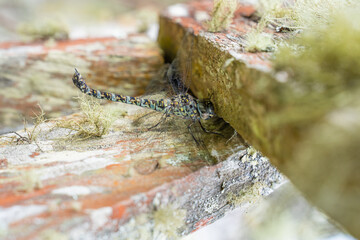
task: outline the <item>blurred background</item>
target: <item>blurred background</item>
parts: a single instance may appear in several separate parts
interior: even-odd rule
[[[152,37],[156,37],[156,31],[150,32],[152,29],[156,29],[157,15],[165,6],[180,2],[175,0],[167,0],[163,1],[159,0],[144,1],[138,0],[129,1],[123,0],[109,0],[105,1],[93,0],[80,0],[76,1],[64,0],[54,0],[50,1],[42,0],[0,0],[0,41],[28,41],[43,37],[60,39],[69,38],[99,37],[106,36],[125,37],[128,33],[141,32],[149,32]]]
[[[154,42],[156,41],[158,26],[157,21],[159,12],[167,6],[182,2],[174,0],[134,0],[130,1],[122,0],[79,0],[75,1],[65,0],[0,0],[0,45],[3,47],[16,42],[34,43],[44,41],[50,46],[55,41],[60,40],[99,37],[112,37],[123,39],[134,33],[142,33],[146,35]],[[354,239],[335,226],[330,220],[307,202],[289,183],[286,183],[268,199],[260,201],[256,208],[250,209],[246,213],[235,210],[217,222],[198,231],[186,237],[187,240],[204,239],[223,239],[227,240],[244,239],[320,239],[337,240]],[[7,86],[8,80],[3,75],[0,79],[0,88]],[[3,106],[0,105],[0,114],[9,114],[10,109],[4,110],[6,103],[3,102]],[[8,130],[6,121],[4,120],[0,129]],[[24,116],[14,112],[20,122]],[[0,104],[3,96],[0,90]]]
[[[71,77],[74,67],[78,67],[85,74],[92,74],[91,78],[104,88],[114,92],[110,85],[114,86],[118,92],[129,95],[142,95],[147,83],[156,73],[163,62],[160,49],[157,49],[156,42],[158,27],[158,13],[165,7],[176,2],[171,0],[165,1],[120,1],[116,0],[102,1],[94,0],[66,1],[58,0],[53,1],[35,0],[0,0],[0,133],[19,130],[24,127],[24,119],[30,126],[34,121],[34,117],[41,112],[40,107],[44,110],[46,118],[60,117],[74,112],[79,107],[75,98],[79,92],[72,86]],[[87,39],[102,38],[106,40],[99,43],[86,42]],[[84,42],[68,42],[75,39],[86,39]],[[57,43],[65,42],[64,47]],[[68,50],[72,45],[77,45],[72,49]],[[109,53],[103,53],[104,50],[109,50]],[[86,55],[86,62],[82,61]],[[116,43],[114,39],[121,40]]]

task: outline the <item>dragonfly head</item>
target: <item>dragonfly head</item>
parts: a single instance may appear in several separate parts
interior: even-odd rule
[[[205,100],[198,103],[198,110],[200,114],[200,118],[206,120],[207,120],[215,116],[214,108],[213,104],[209,101]]]

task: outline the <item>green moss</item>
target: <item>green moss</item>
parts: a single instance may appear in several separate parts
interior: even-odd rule
[[[358,185],[348,183],[358,183],[356,159],[359,154],[355,146],[359,146],[358,127],[354,126],[358,113],[350,109],[345,115],[334,114],[334,110],[346,108],[352,103],[358,104],[360,77],[359,8],[342,12],[340,6],[338,14],[321,16],[319,21],[327,24],[308,24],[297,37],[283,47],[279,47],[279,52],[275,57],[273,65],[276,70],[272,73],[263,72],[248,68],[239,61],[228,61],[225,67],[227,74],[223,74],[217,64],[225,61],[222,57],[232,57],[220,52],[200,37],[196,37],[196,44],[193,51],[193,61],[198,61],[196,80],[192,84],[192,88],[197,96],[200,91],[204,95],[209,88],[214,90],[213,102],[217,113],[230,123],[249,142],[271,159],[274,164],[287,175],[315,202],[317,194],[324,193],[323,198],[328,198],[329,202],[323,201],[318,207],[328,206],[328,212],[336,212],[336,216],[347,215],[354,218],[359,214],[352,211],[355,207],[351,201],[346,201],[343,186],[336,186],[341,180],[336,180],[337,175],[346,172],[346,186],[348,198],[357,199]],[[341,127],[337,129],[322,124],[330,119]],[[329,171],[334,165],[333,176],[329,176]],[[324,182],[324,188],[319,192],[319,186]],[[214,69],[218,73],[214,78]],[[331,189],[332,196],[327,195]],[[337,205],[328,203],[336,201]],[[340,191],[332,191],[336,188]]]
[[[271,34],[270,34],[256,30],[252,31],[246,35],[246,41],[247,41],[246,45],[245,50],[251,52],[261,52],[259,51],[266,52],[273,51],[275,46],[274,47],[274,42]]]
[[[343,15],[337,15],[333,17],[333,22],[326,28],[319,26],[316,30],[301,37],[296,41],[301,45],[305,47],[304,51],[294,53],[290,48],[282,48],[277,55],[274,68],[278,73],[286,72],[288,77],[284,80],[289,91],[282,91],[281,100],[287,104],[298,105],[298,110],[303,109],[300,115],[294,112],[289,117],[299,119],[305,113],[310,117],[317,114],[306,111],[307,106],[312,106],[310,111],[315,111],[321,113],[330,108],[334,108],[334,100],[339,104],[348,100],[347,95],[359,89],[360,83],[360,63],[358,60],[360,57],[360,18],[358,14],[354,12],[353,14]],[[288,114],[292,111],[289,107]],[[344,95],[344,90],[348,93]]]
[[[154,214],[155,231],[157,231],[167,236],[167,239],[177,239],[178,235],[177,230],[182,227],[185,223],[184,221],[186,216],[186,210],[176,208],[176,207],[172,205],[168,205],[168,206],[158,209]]]
[[[238,192],[237,193],[231,192],[230,191],[227,195],[227,202],[237,207],[247,203],[252,203],[252,204],[258,201],[261,197],[260,190],[265,187],[264,183],[257,182],[247,187],[246,186]]]
[[[358,7],[360,5],[356,1],[350,0],[346,1],[338,0],[319,0],[315,1],[301,0],[297,1],[283,0],[261,0],[257,7],[257,13],[261,18],[256,30],[247,35],[247,43],[246,50],[250,52],[267,51],[271,51],[275,49],[277,45],[286,44],[286,45],[290,44],[282,42],[284,38],[289,38],[289,34],[284,36],[277,36],[277,41],[274,41],[269,34],[263,32],[266,26],[278,27],[291,30],[302,30],[292,32],[292,36],[299,36],[299,33],[306,33],[316,31],[321,27],[327,27],[327,25],[332,23],[335,14],[346,15],[350,9]]]
[[[243,102],[239,107],[247,119],[240,119],[239,122],[246,121],[246,126],[250,126],[250,132],[246,132],[249,128],[244,127],[239,124],[235,127],[250,143],[258,148],[267,155],[277,160],[291,158],[292,153],[291,148],[296,146],[296,142],[306,133],[305,129],[319,121],[334,108],[343,106],[351,102],[359,90],[360,80],[360,64],[358,60],[360,56],[360,30],[359,7],[349,11],[345,14],[341,12],[332,16],[325,28],[321,25],[313,27],[311,31],[305,31],[295,39],[292,43],[278,49],[273,62],[274,72],[273,76],[258,76],[251,73],[251,79],[256,79],[256,82],[246,82],[247,74],[242,75],[242,84],[246,91],[242,93],[244,97]],[[294,51],[294,45],[300,46]],[[236,122],[232,120],[228,122]]]
[[[237,1],[235,0],[214,0],[214,5],[212,13],[212,18],[208,23],[208,31],[212,32],[216,32],[224,30],[226,30],[231,23],[234,15],[234,13],[237,7]]]
[[[244,156],[242,161],[247,161],[249,159],[253,159],[257,157],[257,154],[259,154],[258,151],[251,146],[247,148],[247,152],[245,156]]]
[[[314,1],[302,0],[297,1],[283,0],[261,0],[257,8],[258,13],[261,17],[262,24],[273,24],[277,26],[286,27],[293,29],[312,29],[316,26],[325,25],[331,23],[333,15],[340,12],[346,12],[348,6],[353,6],[358,3],[356,1],[350,0],[346,1],[340,0],[318,0]]]

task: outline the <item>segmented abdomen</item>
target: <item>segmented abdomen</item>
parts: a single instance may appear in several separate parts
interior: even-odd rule
[[[197,109],[197,103],[191,96],[187,94],[177,95],[169,99],[160,99],[159,101],[142,98],[127,96],[119,94],[105,92],[98,90],[90,88],[86,83],[84,79],[79,72],[75,68],[75,73],[72,78],[74,85],[78,87],[82,92],[88,95],[95,97],[99,99],[105,99],[116,102],[120,102],[139,106],[147,108],[168,114],[171,114],[179,116],[183,118],[200,120],[200,115]]]

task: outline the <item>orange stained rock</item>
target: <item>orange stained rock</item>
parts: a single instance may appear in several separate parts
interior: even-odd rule
[[[2,168],[6,168],[8,166],[8,162],[6,158],[2,158],[4,159],[0,159],[0,170]],[[1,176],[0,178],[1,180]]]
[[[39,156],[41,154],[39,152],[35,152],[31,154],[30,157],[34,158],[35,156]]]
[[[29,199],[33,199],[40,196],[44,195],[48,193],[56,187],[55,185],[49,185],[38,189],[36,189],[29,192],[24,192],[20,191],[20,192],[15,189],[13,189],[7,192],[0,192],[0,206],[5,207],[11,206],[16,204],[20,204],[24,201]]]
[[[200,221],[195,224],[195,229],[192,231],[194,232],[201,228],[201,227],[205,226],[209,224],[213,218],[214,217],[208,217],[210,218],[200,220]]]
[[[240,14],[245,17],[249,17],[255,13],[256,12],[256,8],[255,10],[254,6],[250,5],[240,5],[236,11],[235,10],[235,14]]]

